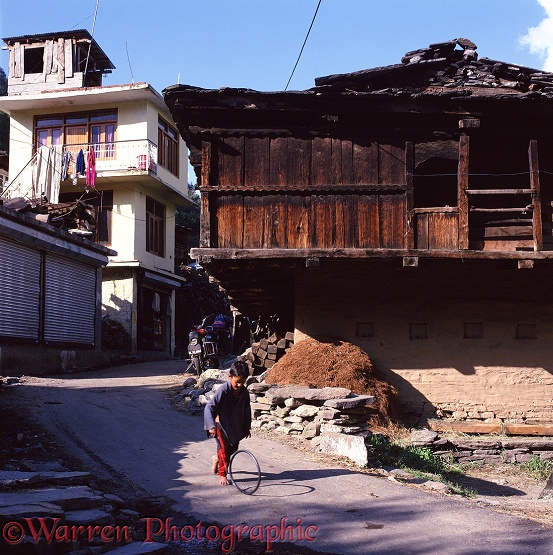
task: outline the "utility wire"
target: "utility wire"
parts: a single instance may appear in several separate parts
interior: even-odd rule
[[[319,0],[318,4],[316,9],[310,26],[299,54],[297,60],[291,73],[290,77],[284,90],[286,91],[291,81],[294,74],[303,52],[305,46],[312,28],[316,18],[319,8],[321,4],[322,0]]]

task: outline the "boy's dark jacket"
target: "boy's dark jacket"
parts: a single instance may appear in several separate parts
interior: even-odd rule
[[[232,388],[230,382],[226,382],[219,388],[204,409],[204,430],[207,431],[215,427],[215,418],[219,416],[219,423],[224,433],[228,439],[231,445],[236,445],[238,442],[249,434],[251,427],[251,409],[249,393],[245,387],[241,388],[238,399],[234,399]]]

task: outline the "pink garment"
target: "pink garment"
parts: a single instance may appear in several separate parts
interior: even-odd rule
[[[86,170],[86,185],[95,188],[96,173],[95,162],[96,164],[95,153],[94,148],[90,148],[88,155],[87,165]]]

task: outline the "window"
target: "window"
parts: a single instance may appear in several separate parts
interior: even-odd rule
[[[411,340],[424,339],[428,339],[428,327],[427,323],[409,323],[409,336]]]
[[[24,50],[24,70],[26,74],[30,74],[43,73],[44,67],[44,47],[26,47]]]
[[[464,333],[463,335],[465,339],[483,339],[483,322],[473,322],[471,323],[464,323]]]
[[[517,324],[516,329],[516,339],[527,339],[536,340],[536,324]]]
[[[36,147],[60,144],[73,147],[76,152],[90,143],[94,144],[96,159],[102,160],[115,158],[115,137],[117,122],[117,110],[77,113],[55,116],[50,115],[38,117],[35,121],[35,141]]]
[[[149,197],[146,197],[146,250],[151,253],[162,257],[164,256],[165,246],[165,206]]]
[[[159,116],[158,123],[158,164],[178,177],[178,132],[163,119]]]

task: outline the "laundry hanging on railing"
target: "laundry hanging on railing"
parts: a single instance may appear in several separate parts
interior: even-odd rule
[[[76,166],[75,170],[77,175],[78,174],[85,175],[85,159],[83,150],[81,149],[77,155]]]
[[[70,164],[72,160],[72,155],[71,151],[67,150],[63,151],[62,159],[61,180],[64,181],[69,178],[68,177],[68,173]]]
[[[90,148],[88,155],[88,158],[86,172],[86,185],[95,188],[96,172],[96,161],[94,148]]]
[[[58,203],[59,199],[62,165],[62,145],[54,145],[50,146],[43,146],[39,147],[35,161],[33,165],[33,196],[36,198],[46,197],[49,202],[54,204]]]

